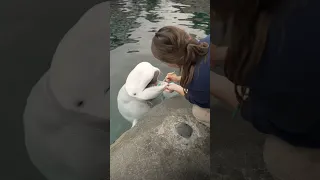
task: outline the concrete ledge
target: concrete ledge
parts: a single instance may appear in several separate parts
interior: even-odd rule
[[[115,143],[111,145],[110,152],[110,179],[122,179],[139,180],[143,179],[162,180],[192,180],[197,179],[206,180],[210,180],[210,130],[206,127],[195,120],[191,112],[191,104],[186,101],[183,97],[177,97],[166,100],[161,104],[152,109],[142,120],[138,122],[136,126],[123,134]]]

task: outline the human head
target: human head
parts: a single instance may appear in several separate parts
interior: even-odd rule
[[[177,27],[171,26],[165,26],[157,31],[154,36],[152,40],[151,50],[155,58],[156,58],[165,63],[169,66],[179,68],[181,71],[181,78],[180,85],[185,88],[187,84],[191,82],[194,72],[194,68],[198,61],[200,61],[202,56],[204,56],[208,53],[208,49],[209,45],[204,42],[199,43],[196,39],[192,38],[188,33],[181,29]]]

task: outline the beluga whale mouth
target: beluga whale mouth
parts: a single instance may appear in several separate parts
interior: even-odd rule
[[[167,82],[159,81],[158,78],[160,74],[160,70],[149,63],[147,62],[141,62],[130,72],[128,76],[126,81],[125,88],[128,94],[132,97],[142,100],[150,100],[155,98],[161,94],[165,88],[167,84]]]
[[[153,86],[158,86],[167,85],[167,83],[163,81],[159,81],[158,79],[160,75],[161,71],[156,71],[155,70],[154,75],[153,77],[149,83],[145,88],[145,89],[155,87]]]

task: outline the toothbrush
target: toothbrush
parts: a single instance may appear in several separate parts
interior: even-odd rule
[[[175,71],[171,72],[167,74],[175,74]],[[166,77],[165,77],[163,81],[167,80],[166,79]]]
[[[175,74],[175,71],[171,72],[167,74]],[[158,85],[159,87],[161,84],[161,82],[159,82]],[[163,83],[166,79],[166,76],[163,81],[162,81]]]

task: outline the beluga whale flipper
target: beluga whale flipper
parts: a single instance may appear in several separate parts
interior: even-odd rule
[[[159,81],[158,78],[160,74],[160,70],[152,65],[148,62],[141,62],[130,72],[126,80],[126,83],[123,85],[118,94],[117,99],[118,108],[121,115],[127,120],[132,123],[132,128],[136,124],[138,120],[148,112],[155,104],[151,103],[152,100],[156,98],[163,93],[163,91],[167,85],[167,82]]]
[[[45,176],[47,180],[97,180],[108,179],[109,175],[109,142],[110,138],[109,119],[109,104],[110,99],[109,88],[110,84],[109,75],[110,71],[109,62],[110,43],[109,38],[110,2],[103,2],[89,9],[61,40],[54,55],[50,68],[40,79],[32,89],[27,101],[23,117],[25,138],[25,143],[30,159],[37,169]]]

